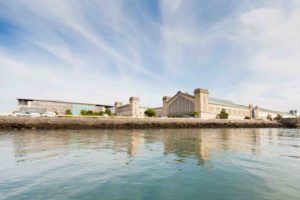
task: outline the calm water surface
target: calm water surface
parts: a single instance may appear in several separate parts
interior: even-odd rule
[[[181,129],[179,130],[102,130],[74,131],[28,131],[0,132],[0,199],[32,199],[36,200],[43,199],[128,199],[132,200],[139,199],[206,199],[234,199],[238,200],[245,199],[253,200],[257,199],[300,200],[300,131],[295,129],[212,129],[190,130]]]

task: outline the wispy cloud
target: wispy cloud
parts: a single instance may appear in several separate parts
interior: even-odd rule
[[[0,110],[15,108],[15,97],[24,96],[52,99],[71,100],[112,104],[116,100],[127,101],[128,96],[137,95],[141,97],[144,105],[160,106],[162,95],[171,95],[178,90],[192,91],[195,87],[206,87],[211,90],[211,95],[225,98],[242,103],[251,103],[277,109],[299,108],[300,93],[299,84],[300,23],[300,5],[298,0],[253,1],[227,0],[198,1],[194,0],[131,1],[67,1],[52,0],[48,1],[31,0],[27,1],[13,0],[0,2],[0,53],[1,87]]]

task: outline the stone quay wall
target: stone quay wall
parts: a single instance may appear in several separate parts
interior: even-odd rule
[[[286,118],[282,119],[282,123],[287,127],[292,128],[300,128],[300,117],[296,118]]]
[[[135,118],[113,117],[74,117],[52,118],[44,118],[40,117],[36,118],[26,117],[0,117],[0,129],[4,130],[7,129],[76,129],[150,129],[154,128],[158,129],[163,128],[280,128],[285,127],[282,123],[274,121],[246,120],[222,120],[218,119],[210,120],[205,120],[190,118]]]

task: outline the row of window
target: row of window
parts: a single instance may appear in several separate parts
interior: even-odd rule
[[[247,110],[246,110],[232,109],[234,108],[228,109],[229,108],[225,109],[228,114],[233,115],[242,115],[246,116],[250,115],[249,111]],[[209,107],[209,111],[212,112],[216,113],[220,113],[224,108],[220,107],[211,107],[213,106]]]
[[[173,102],[175,103],[173,103],[169,106],[168,111],[169,114],[182,113],[189,113],[194,111],[194,104],[191,102],[181,97],[180,97]]]
[[[19,100],[18,102],[19,106],[27,106],[28,105],[28,101],[26,100]]]

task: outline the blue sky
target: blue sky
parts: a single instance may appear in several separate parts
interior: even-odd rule
[[[167,0],[97,0],[82,1],[78,0],[11,0],[0,1],[0,112],[15,110],[17,97],[24,97],[111,104],[118,99],[127,103],[129,96],[140,96],[143,106],[161,106],[162,96],[175,94],[178,90],[192,93],[195,88],[208,88],[211,96],[228,99],[241,104],[250,104],[281,110],[300,109],[300,1],[296,0]]]

